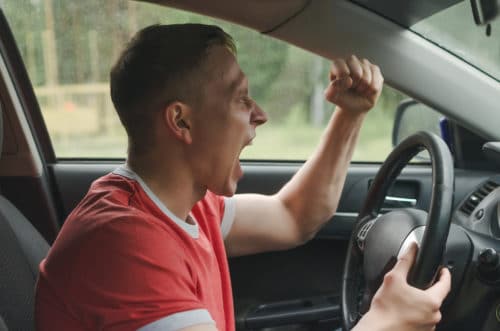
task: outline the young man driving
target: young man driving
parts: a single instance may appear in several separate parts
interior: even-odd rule
[[[67,219],[47,258],[41,264],[36,299],[36,322],[39,330],[184,330],[215,331],[234,330],[235,324],[227,257],[295,247],[311,239],[336,210],[358,134],[366,114],[376,103],[383,85],[383,77],[377,66],[355,56],[334,60],[330,72],[330,82],[324,96],[337,107],[315,152],[288,183],[275,195],[235,194],[238,181],[243,175],[238,155],[256,136],[256,128],[267,121],[266,114],[250,96],[247,77],[238,65],[235,46],[230,36],[217,27],[193,24],[148,27],[140,31],[127,46],[111,71],[111,97],[128,135],[128,156],[126,164],[94,182],[86,196]],[[416,254],[413,248],[393,267],[375,296],[370,311],[357,323],[356,330],[432,330],[440,319],[439,308],[450,287],[450,274],[445,269],[434,286],[424,292],[409,286],[405,278]]]

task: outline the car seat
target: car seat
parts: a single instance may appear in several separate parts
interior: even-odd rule
[[[49,245],[40,234],[15,206],[0,194],[0,330],[29,331],[35,330],[34,319],[34,300],[35,286],[38,274],[39,263],[48,253]],[[3,140],[3,128],[2,111],[0,107],[0,153]]]

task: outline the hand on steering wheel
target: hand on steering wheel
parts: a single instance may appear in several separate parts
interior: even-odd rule
[[[384,276],[383,283],[377,291],[372,300],[370,310],[360,321],[354,330],[358,331],[365,330],[395,330],[402,331],[425,330],[433,330],[435,326],[441,319],[440,307],[446,296],[450,292],[451,280],[450,273],[447,268],[442,268],[437,282],[426,290],[421,290],[409,285],[407,279],[410,270],[415,260],[417,253],[417,246],[413,243],[404,255],[400,257],[393,269]]]

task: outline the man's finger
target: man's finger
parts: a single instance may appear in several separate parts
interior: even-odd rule
[[[371,65],[372,79],[372,84],[371,84],[369,89],[369,93],[373,95],[381,91],[383,87],[383,85],[384,79],[379,67],[376,65]]]
[[[354,83],[353,82],[353,87],[357,87],[356,86],[360,80],[363,74],[363,71],[360,60],[354,55],[351,55],[347,60],[347,64],[349,67],[351,77]]]
[[[350,71],[348,66],[344,60],[342,59],[335,59],[332,61],[332,65],[330,71],[330,80],[332,81],[346,77],[350,75]]]
[[[436,296],[438,298],[442,301],[447,295],[450,291],[451,287],[451,275],[448,269],[446,268],[442,268],[440,272],[438,281],[428,289],[426,291],[432,295],[432,296]]]
[[[409,271],[415,260],[417,254],[418,248],[417,244],[415,243],[411,243],[406,252],[402,255],[401,255],[396,264],[394,268],[395,272],[401,272],[405,277],[407,276]]]
[[[329,86],[325,89],[324,95],[327,100],[333,103],[337,103],[339,96],[340,96],[348,89],[352,86],[353,82],[352,78],[350,77],[344,77],[346,78],[336,79],[330,82]]]
[[[359,93],[363,93],[368,89],[372,82],[372,78],[371,63],[367,60],[362,58],[361,62],[361,66],[363,73],[361,79],[360,79],[356,89]]]
[[[341,91],[344,91],[348,89],[352,86],[353,82],[353,79],[350,77],[345,77],[343,78],[337,79],[333,81],[332,82],[333,86],[337,89]]]

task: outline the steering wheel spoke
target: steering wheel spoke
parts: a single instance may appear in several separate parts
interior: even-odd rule
[[[357,235],[356,242],[361,252],[363,252],[365,247],[365,241],[368,234],[371,228],[376,221],[378,219],[376,218],[372,219],[369,219],[364,221],[361,226],[357,233]]]

